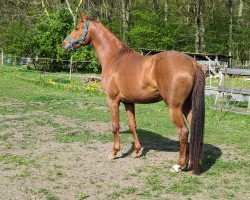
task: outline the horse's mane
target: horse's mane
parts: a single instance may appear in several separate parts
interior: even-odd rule
[[[110,37],[112,34],[112,37],[117,39],[122,46],[121,50],[117,53],[117,57],[119,57],[125,55],[129,55],[133,53],[134,53],[136,52],[132,49],[128,47],[121,41],[105,26],[99,21],[97,19],[88,17],[87,19],[88,19],[96,23],[101,25],[103,29],[104,29],[111,34]]]
[[[134,50],[124,45],[122,49],[120,50],[118,54],[121,55],[128,54],[132,54],[130,53],[134,52]]]

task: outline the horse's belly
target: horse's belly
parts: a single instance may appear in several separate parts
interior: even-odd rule
[[[157,90],[149,91],[142,90],[140,91],[135,91],[135,90],[125,94],[121,94],[121,101],[127,103],[145,103],[153,103],[158,102],[162,100],[162,98],[158,91]]]

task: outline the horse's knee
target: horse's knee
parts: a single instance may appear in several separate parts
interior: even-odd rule
[[[180,142],[188,143],[186,142],[188,142],[188,138],[189,132],[187,128],[185,127],[183,127],[179,129],[179,138]]]
[[[119,124],[114,123],[113,125],[112,123],[112,133],[114,133],[114,134],[118,132],[119,132]]]

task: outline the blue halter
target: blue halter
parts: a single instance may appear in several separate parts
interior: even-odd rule
[[[81,42],[85,40],[87,35],[90,22],[89,18],[86,23],[86,25],[84,29],[83,33],[81,37],[75,40],[71,40],[68,35],[66,38],[67,42],[69,43],[69,47],[67,47],[71,50],[74,50],[75,49],[74,45],[77,43]]]

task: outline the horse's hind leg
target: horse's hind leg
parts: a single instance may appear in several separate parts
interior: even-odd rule
[[[139,141],[137,132],[136,128],[135,113],[135,108],[134,104],[132,104],[124,103],[128,117],[129,125],[131,131],[133,135],[134,143],[134,150],[132,155],[134,156],[132,157],[139,157],[139,152],[141,148],[140,142]]]
[[[191,125],[192,117],[192,112],[191,103],[190,99],[188,99],[183,106],[182,110],[183,114],[187,120],[189,124],[190,125]]]
[[[183,168],[185,168],[188,161],[188,138],[189,132],[186,126],[185,122],[183,118],[182,112],[182,108],[180,107],[170,107],[169,110],[171,118],[173,122],[174,123],[178,133],[179,133],[180,147],[179,157],[178,164],[173,166],[173,170],[176,172],[182,171],[180,170]]]

